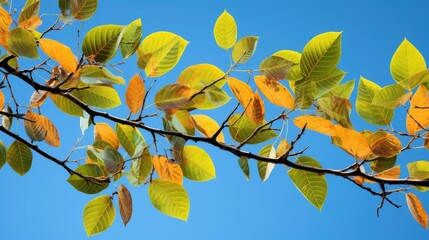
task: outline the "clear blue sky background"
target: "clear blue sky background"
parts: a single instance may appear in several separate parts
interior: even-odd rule
[[[159,79],[159,84],[174,83],[181,71],[187,66],[205,62],[214,64],[226,70],[229,63],[226,53],[215,44],[212,32],[214,21],[225,8],[234,16],[238,24],[239,36],[254,35],[260,36],[258,47],[253,59],[243,69],[257,68],[260,61],[278,50],[287,49],[301,51],[307,41],[317,34],[328,31],[343,31],[343,54],[339,67],[348,73],[345,80],[354,79],[358,80],[361,74],[383,86],[394,83],[389,71],[390,58],[405,36],[420,50],[425,57],[429,56],[429,41],[427,13],[429,5],[426,1],[292,1],[288,0],[242,1],[173,1],[122,0],[118,1],[100,1],[98,11],[92,19],[83,25],[82,35],[94,26],[105,24],[126,24],[137,18],[142,18],[144,36],[156,31],[170,31],[180,35],[190,42],[181,60],[174,70]],[[248,183],[238,167],[236,157],[207,147],[216,166],[217,178],[209,182],[199,183],[188,181],[184,183],[191,200],[191,209],[188,223],[165,216],[152,207],[147,195],[147,187],[131,188],[135,208],[129,225],[124,228],[118,212],[113,227],[91,239],[363,239],[428,239],[429,233],[416,223],[408,211],[403,193],[391,198],[403,207],[397,209],[387,204],[381,211],[381,216],[377,219],[375,210],[381,201],[347,181],[328,176],[328,196],[322,213],[310,205],[292,184],[284,167],[278,165],[269,180],[262,184],[257,174],[256,164],[251,162],[251,179]],[[0,171],[0,239],[86,239],[82,222],[82,214],[85,204],[95,196],[83,194],[75,190],[66,182],[67,174],[63,169],[35,154],[32,170],[25,176],[20,178],[8,165]],[[352,162],[347,155],[329,144],[329,138],[311,133],[305,135],[300,147],[311,146],[306,154],[317,159],[326,167],[339,168]],[[48,101],[42,110],[44,114],[51,117],[60,130],[62,145],[60,150],[52,149],[44,144],[40,145],[49,152],[64,157],[80,135],[79,120],[61,113]],[[81,25],[77,22],[60,33],[53,33],[46,36],[69,44],[76,53],[77,28]],[[402,167],[402,176],[407,176],[406,163],[415,160],[428,160],[427,150],[420,150],[399,156],[398,162]],[[127,80],[138,71],[133,56],[122,69]],[[27,103],[30,89],[13,80],[19,99]],[[59,13],[55,1],[42,1],[42,13]],[[359,119],[353,110],[352,119],[358,130],[375,129]],[[404,112],[398,111],[393,126],[399,130],[404,129]],[[422,201],[429,210],[429,195],[413,191]],[[90,144],[92,140],[92,128],[87,131],[82,145]],[[13,130],[22,133],[23,123],[14,123]],[[45,27],[54,20],[54,16],[44,16]],[[225,110],[210,113],[219,120]],[[294,137],[297,131],[291,124],[289,139]],[[83,157],[84,151],[79,149],[72,157]],[[113,185],[101,194],[110,194],[116,189]],[[0,134],[1,139],[8,145],[12,140]],[[15,0],[16,8],[21,7],[25,0]],[[272,107],[269,111],[272,117],[280,109]],[[115,109],[114,114],[125,116],[125,111]],[[262,146],[255,146],[251,150],[256,153]],[[123,94],[125,87],[121,86],[117,89]],[[159,126],[159,120],[149,123]],[[130,186],[125,178],[120,181]],[[231,109],[234,102],[225,108]],[[149,112],[157,111],[152,107]],[[113,62],[122,60],[118,57]],[[352,97],[354,103],[355,92]]]

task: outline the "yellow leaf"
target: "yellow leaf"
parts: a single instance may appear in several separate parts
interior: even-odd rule
[[[283,139],[282,139],[277,147],[276,153],[276,157],[280,157],[284,155],[290,148],[290,145],[287,140]]]
[[[5,99],[3,92],[0,90],[0,109],[3,109],[4,105]]]
[[[303,116],[296,117],[294,120],[294,124],[299,128],[303,128],[306,123],[306,128],[326,135],[331,136],[337,135],[336,134],[336,129],[334,124],[330,121],[321,117],[312,115],[301,115]]]
[[[415,134],[422,129],[421,127],[425,128],[429,126],[429,103],[428,90],[421,84],[415,93],[411,100],[411,106],[407,115],[406,120],[406,124],[407,130],[410,134],[414,135]]]
[[[356,131],[352,129],[345,128],[339,125],[335,125],[336,133],[333,137],[333,143],[338,146],[357,159],[366,159],[372,152],[367,140],[363,133]]]
[[[272,103],[278,106],[279,106],[291,109],[294,108],[294,100],[291,94],[286,87],[285,87],[280,83],[276,81],[272,81],[268,80],[265,76],[259,75],[254,77],[254,79],[257,86],[265,97]]]
[[[58,147],[60,146],[60,137],[57,129],[51,121],[47,118],[43,116],[39,116],[39,120],[46,130],[45,142],[51,146]]]
[[[34,30],[38,28],[42,23],[42,21],[39,16],[35,15],[37,16],[32,16],[31,18],[27,19],[21,23],[20,24],[19,26],[26,29],[30,30]]]
[[[69,47],[66,46],[61,43],[54,40],[44,38],[39,40],[39,44],[43,52],[49,57],[53,59],[59,63],[67,72],[75,72],[77,69],[77,62],[76,58],[72,52]]]
[[[233,47],[236,42],[237,38],[237,26],[234,18],[225,10],[218,18],[215,24],[214,29],[214,35],[217,45],[222,48],[226,50],[232,47]]]
[[[8,12],[4,9],[0,7],[0,45],[6,49],[7,50],[8,50],[6,42],[7,37],[9,33],[9,29],[13,21],[11,17]]]
[[[210,116],[202,115],[192,115],[192,118],[198,131],[205,136],[210,137],[212,137],[219,129],[220,128],[216,121],[209,117]],[[216,141],[224,143],[224,136],[222,132],[219,132],[221,133],[217,136]]]
[[[135,74],[130,81],[129,85],[126,91],[126,101],[127,105],[133,114],[135,114],[139,111],[142,106],[145,94],[145,86],[143,81],[139,76],[138,74]]]
[[[47,132],[46,128],[44,126],[40,120],[40,115],[37,114],[30,111],[27,111],[25,115],[26,121],[25,119],[24,124],[25,130],[27,134],[32,141],[40,141],[44,140]]]
[[[374,154],[380,157],[390,158],[400,153],[402,146],[400,145],[402,145],[399,139],[395,136],[391,134],[384,131],[378,131],[367,137],[367,139],[371,149]]]
[[[94,137],[95,141],[102,140],[110,144],[113,148],[118,149],[120,144],[115,132],[107,123],[97,123],[94,128]]]
[[[254,95],[253,100],[249,107],[249,111],[248,111],[250,115],[249,119],[258,124],[262,123],[262,122],[264,119],[265,113],[265,109],[264,104],[258,92],[256,91]]]
[[[167,157],[163,156],[153,156],[152,161],[153,159],[153,165],[156,171],[161,178],[168,179],[177,182],[181,184],[183,183],[183,173],[181,168],[180,165],[170,161]]]
[[[250,86],[246,83],[235,78],[228,78],[227,80],[230,88],[234,95],[240,103],[244,108],[248,107],[248,106],[250,102],[254,96],[254,94]]]
[[[418,223],[424,227],[426,230],[428,227],[428,217],[426,212],[422,204],[418,198],[414,194],[410,193],[409,192],[406,196],[407,205],[412,215]]]

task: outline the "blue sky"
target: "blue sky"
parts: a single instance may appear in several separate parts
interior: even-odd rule
[[[425,1],[281,1],[225,1],[172,1],[121,0],[123,1],[100,1],[99,8],[94,17],[83,25],[81,36],[94,26],[105,24],[126,24],[138,18],[142,19],[144,36],[156,31],[170,31],[180,35],[190,42],[181,60],[174,70],[160,78],[157,86],[175,82],[180,72],[188,66],[199,63],[212,63],[227,71],[229,61],[226,53],[216,45],[213,36],[213,24],[225,8],[237,20],[239,36],[255,35],[260,36],[257,51],[253,57],[242,69],[257,68],[260,61],[279,50],[288,49],[300,51],[313,36],[328,31],[343,31],[341,61],[339,67],[348,73],[344,80],[358,79],[361,75],[383,86],[394,83],[389,70],[390,60],[397,47],[405,37],[416,46],[425,57],[429,56],[427,11],[429,4]],[[251,162],[251,181],[246,181],[237,164],[237,157],[203,146],[210,154],[216,166],[217,178],[208,182],[200,183],[185,181],[184,185],[191,199],[191,212],[187,223],[164,215],[152,207],[148,198],[146,187],[130,188],[134,203],[133,216],[128,226],[124,228],[118,212],[113,226],[105,232],[95,236],[91,239],[301,239],[378,239],[424,239],[429,235],[412,217],[406,206],[404,194],[400,193],[391,198],[402,206],[398,209],[386,204],[378,219],[375,210],[380,203],[379,199],[359,189],[347,181],[328,176],[328,195],[322,213],[310,205],[292,184],[284,167],[278,165],[267,182],[262,183],[257,175],[256,163]],[[68,172],[35,154],[32,170],[22,178],[6,166],[0,172],[0,188],[2,192],[0,203],[0,239],[82,239],[87,238],[82,223],[82,214],[85,204],[95,196],[83,194],[74,190],[66,181]],[[310,133],[305,135],[300,147],[311,146],[306,154],[319,160],[324,167],[338,168],[348,165],[352,161],[347,155],[330,145],[330,139],[321,135]],[[40,145],[51,153],[64,157],[80,135],[79,120],[61,113],[48,101],[42,110],[45,115],[51,116],[60,130],[62,145],[61,150],[51,149],[45,144]],[[76,22],[61,32],[55,32],[46,36],[66,43],[77,53],[77,33],[80,23]],[[427,150],[419,150],[400,155],[398,162],[402,168],[402,176],[407,176],[406,162],[418,160],[428,160]],[[126,80],[130,79],[138,70],[133,56],[121,69]],[[362,121],[353,110],[352,120],[358,130],[376,129]],[[49,1],[42,1],[42,13],[59,13],[57,6]],[[395,128],[404,129],[404,113],[398,110],[393,124]],[[30,89],[26,87],[15,87],[19,99],[26,103]],[[422,201],[429,210],[429,195],[413,191]],[[90,144],[92,140],[92,129],[88,129],[81,145]],[[226,110],[215,110],[209,113],[219,121]],[[120,110],[113,110],[114,115],[127,116],[124,105]],[[55,17],[47,15],[43,18],[46,28]],[[298,131],[290,124],[289,141]],[[15,124],[13,130],[22,133],[23,123]],[[110,194],[116,189],[112,185],[101,194]],[[124,85],[117,88],[124,102]],[[272,116],[281,109],[272,107],[268,110]],[[0,134],[1,139],[8,145],[12,140]],[[83,157],[84,151],[79,150],[73,156],[77,158]],[[256,153],[262,146],[255,146],[248,149]],[[147,123],[160,127],[158,119]],[[14,0],[18,9],[25,2]],[[118,56],[112,62],[122,61]],[[129,186],[125,178],[120,181]],[[231,109],[234,102],[225,108]],[[356,90],[352,96],[354,103]],[[147,111],[157,111],[153,108]]]

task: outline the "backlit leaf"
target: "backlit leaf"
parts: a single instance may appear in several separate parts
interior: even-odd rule
[[[352,156],[357,159],[367,159],[372,153],[372,152],[367,139],[363,134],[363,133],[337,125],[335,125],[336,130],[336,134],[333,138],[333,143],[341,148]]]
[[[36,42],[31,32],[23,28],[18,27],[11,30],[6,41],[8,49],[14,54],[18,56],[21,56],[33,59],[35,59],[39,58]]]
[[[119,141],[114,130],[106,123],[99,122],[101,123],[97,123],[94,127],[94,140],[96,141],[101,140],[106,142],[110,145],[115,149],[118,149],[120,145]]]
[[[253,122],[245,115],[235,114],[228,120],[229,130],[231,136],[234,140],[238,142],[242,142],[249,138],[259,126],[265,124],[265,121],[259,125]],[[246,143],[251,144],[255,144],[259,143],[264,142],[278,135],[267,126],[265,126]]]
[[[59,63],[67,72],[73,72],[77,70],[77,62],[75,57],[70,48],[66,46],[61,43],[54,40],[44,38],[39,40],[39,45],[43,52],[49,57],[53,59]]]
[[[80,80],[85,83],[90,84],[125,84],[125,81],[123,77],[113,75],[107,68],[94,65],[87,65],[82,68],[80,72]]]
[[[126,102],[128,107],[131,111],[134,114],[138,113],[142,106],[145,94],[145,88],[144,81],[140,78],[138,74],[135,74],[131,79],[127,88],[125,98],[126,98]]]
[[[216,173],[215,168],[212,160],[208,154],[204,150],[199,147],[195,146],[185,146],[182,151],[180,165],[183,171],[183,175],[187,178],[194,181],[206,181],[216,178]]]
[[[172,116],[168,116],[172,118],[171,121],[173,125],[174,128],[178,131],[188,135],[195,135],[195,127],[194,122],[190,114],[187,110],[179,110],[179,111],[175,113],[176,114]]]
[[[288,173],[293,182],[298,189],[308,201],[320,211],[324,204],[327,194],[327,184],[325,176],[310,172],[302,170],[294,169],[289,169]],[[309,166],[317,168],[323,168],[315,159],[306,156],[302,156],[297,159],[297,163],[303,165]]]
[[[126,173],[126,174],[129,181],[133,186],[138,186],[144,183],[144,182],[151,172],[153,167],[152,156],[149,151],[147,147],[146,146],[142,152],[138,158],[133,160],[130,170],[131,171]]]
[[[105,169],[107,173],[114,174],[119,172],[123,169],[124,160],[118,151],[112,148],[106,147],[108,148],[103,149],[98,155],[99,158],[103,161]]]
[[[428,179],[429,177],[429,162],[427,161],[415,161],[417,162],[412,162],[407,164],[407,166],[409,173],[409,177],[412,179],[420,179],[418,180]],[[413,187],[420,191],[428,191],[429,189],[429,187],[425,187],[415,186]]]
[[[63,14],[67,12],[68,9],[69,11],[70,5],[71,0],[58,0],[58,6]]]
[[[300,116],[299,116],[294,119],[294,124],[299,128],[303,128],[305,124],[306,125],[306,129],[312,130],[329,136],[333,136],[336,135],[336,131],[335,126],[332,122],[321,117],[316,116],[312,115],[302,115]]]
[[[15,140],[8,148],[6,154],[6,159],[8,163],[15,172],[22,176],[26,174],[30,169],[32,164],[32,160],[33,158],[32,153],[29,147],[23,143],[19,141]]]
[[[279,145],[277,147],[276,152],[276,156],[277,158],[282,156],[287,153],[288,150],[289,152],[290,146],[289,142],[285,139],[281,139],[283,140],[280,140]]]
[[[159,109],[163,111],[167,114],[172,115],[178,111],[181,107],[188,103],[189,99],[192,94],[191,90],[188,86],[180,84],[170,84],[161,88],[157,93],[154,100],[155,106]]]
[[[224,79],[225,73],[215,65],[203,63],[204,64],[198,64],[187,67],[186,69],[182,71],[177,81],[177,83],[188,85],[191,89],[199,90],[208,85],[213,83],[214,81],[218,82],[214,85],[220,88],[224,85],[226,81],[222,79]]]
[[[38,91],[34,91],[30,98],[30,106],[33,107],[40,107],[46,99],[48,96],[48,92],[40,90]],[[1,96],[1,92],[0,94]]]
[[[200,114],[196,115],[192,115],[192,118],[195,124],[196,129],[203,135],[207,137],[211,137],[218,131],[220,127],[215,120],[205,115]],[[221,133],[217,136],[216,141],[220,142],[224,142],[224,136],[222,132],[219,132]]]
[[[2,169],[2,168],[6,163],[7,162],[6,157],[6,153],[7,151],[5,146],[3,142],[0,139],[0,169]]]
[[[421,85],[414,94],[411,100],[410,108],[407,114],[406,121],[406,127],[409,134],[415,134],[423,128],[429,127],[429,101],[428,90],[422,85]]]
[[[292,62],[294,64],[290,69],[287,79],[290,81],[296,81],[302,79],[303,77],[301,73],[300,65],[299,64],[301,60],[301,53],[295,51],[289,50],[281,50],[271,55],[273,56],[277,56]]]
[[[246,36],[248,37],[244,37],[237,42],[234,46],[232,50],[232,57],[233,61],[242,64],[246,63],[253,55],[256,49],[259,37],[255,36]]]
[[[23,8],[22,9],[20,14],[18,18],[18,22],[20,25],[24,22],[33,17],[38,15],[40,7],[40,0],[27,0]]]
[[[333,96],[342,98],[349,99],[352,93],[354,88],[355,82],[354,80],[351,80],[347,82],[339,85],[335,87],[327,93],[322,96],[325,97]]]
[[[60,95],[54,94],[49,94],[50,97],[54,104],[63,112],[69,114],[73,116],[78,116],[82,117],[83,115],[83,110],[77,105],[70,100]]]
[[[98,26],[90,30],[85,36],[82,45],[82,49],[85,56],[94,59],[96,62],[105,63],[112,59],[118,49],[125,27],[117,25],[101,25],[103,26]],[[71,2],[78,1],[79,0],[74,0]],[[88,1],[95,1],[93,0],[85,0]]]
[[[371,149],[374,154],[380,157],[390,158],[394,156],[395,156],[401,152],[402,145],[399,139],[395,136],[391,134],[384,131],[377,131],[369,136],[367,139]]]
[[[30,30],[34,30],[37,29],[41,24],[42,26],[42,21],[40,17],[36,15],[34,16],[33,16],[19,24],[19,28],[20,27]],[[34,32],[33,33],[34,35]]]
[[[260,161],[257,162],[258,172],[260,177],[263,182],[265,182],[269,177],[271,173],[275,166],[275,164],[273,163],[272,163]],[[259,151],[258,155],[265,157],[274,158],[276,157],[276,150],[275,150],[273,145],[271,144],[265,146]]]
[[[109,183],[105,182],[98,182],[95,179],[91,182],[77,175],[71,175],[67,181],[77,190],[84,193],[89,194],[95,194],[100,192],[108,187]],[[92,164],[83,164],[74,170],[86,177],[103,178],[105,175],[102,170],[98,165]]]
[[[278,106],[291,109],[294,108],[294,100],[290,92],[280,83],[275,81],[271,81],[266,78],[266,77],[261,75],[257,75],[254,79],[257,86],[264,96],[272,103]]]
[[[256,91],[254,95],[253,100],[250,105],[249,107],[250,119],[254,122],[258,124],[262,123],[263,119],[264,121],[265,113],[265,108],[264,103],[260,96],[258,91]]]
[[[27,111],[25,115],[26,119],[28,119],[29,120],[24,121],[24,126],[28,137],[33,141],[42,141],[44,140],[47,133],[47,131],[45,127],[40,120],[40,116],[38,114]]]
[[[79,99],[83,102],[91,106],[104,109],[109,109],[114,108],[121,105],[121,101],[117,91],[113,87],[109,85],[104,85],[92,84],[84,86],[87,87],[79,91]]]
[[[399,85],[396,84],[392,85],[386,86],[379,90],[372,100],[372,104],[375,105],[384,107],[389,109],[393,109],[401,105],[403,105],[411,98],[412,92],[408,92],[402,87]]]
[[[118,123],[116,125],[116,134],[119,141],[122,146],[127,153],[129,157],[134,157],[137,155],[135,154],[140,154],[139,149],[143,149],[146,145],[146,143],[142,135],[139,130],[135,127]]]
[[[119,209],[124,226],[126,226],[130,219],[132,215],[132,209],[133,211],[132,202],[132,197],[128,189],[122,184],[119,188],[118,191],[118,201]]]
[[[393,167],[396,163],[397,156],[396,156],[389,158],[385,158],[379,157],[375,159],[370,162],[370,166],[373,172],[380,172],[384,171]]]
[[[278,56],[270,56],[262,61],[259,67],[259,69],[262,73],[269,80],[277,80],[286,79],[288,76],[291,68],[293,64],[294,63],[290,61]]]
[[[87,236],[91,236],[104,231],[112,225],[115,218],[116,213],[112,201],[112,197],[107,195],[103,195],[95,198],[87,203],[84,209],[83,216],[83,221]]]
[[[186,191],[181,184],[170,180],[164,179],[155,179],[149,184],[148,191],[149,197],[154,207],[166,215],[186,221],[188,217],[190,208],[190,203],[188,195]]]
[[[98,0],[70,0],[70,16],[76,19],[81,20],[86,20],[92,17],[94,14],[97,8],[98,2]]]
[[[376,177],[386,179],[398,179],[400,175],[400,166],[398,165],[396,166],[391,168],[383,171],[383,172],[378,173],[374,175]]]
[[[218,18],[215,24],[214,29],[214,37],[216,42],[218,46],[226,50],[232,47],[233,47],[236,42],[237,38],[237,26],[234,18],[225,10],[224,11]]]
[[[46,134],[44,139],[47,144],[54,147],[59,147],[60,145],[60,137],[57,129],[50,119],[44,116],[40,115],[38,121],[41,125],[42,124],[46,131]]]
[[[241,169],[245,175],[247,180],[251,179],[250,178],[250,171],[248,161],[249,160],[245,157],[240,157],[238,161],[238,163]]]
[[[134,54],[138,47],[142,38],[142,24],[141,19],[137,19],[129,24],[126,28],[123,35],[120,45],[120,50],[123,57],[123,58],[127,58]]]
[[[348,99],[333,96],[329,97],[320,98],[316,101],[318,106],[318,108],[317,109],[321,111],[328,116],[328,117],[333,119],[341,125],[341,126],[346,127],[352,129],[353,127],[352,122],[351,124],[350,116],[352,108],[352,106],[349,100]]]
[[[163,179],[167,179],[182,184],[183,182],[183,173],[181,167],[176,163],[172,162],[165,156],[153,156],[153,165],[155,169],[159,176]]]
[[[422,204],[418,198],[412,193],[407,193],[406,196],[407,205],[410,211],[410,212],[416,221],[426,229],[428,228],[428,216]]]

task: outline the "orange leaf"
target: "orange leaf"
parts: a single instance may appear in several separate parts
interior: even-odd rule
[[[57,129],[51,121],[47,118],[43,116],[39,116],[39,120],[46,130],[47,131],[44,141],[51,146],[58,147],[60,146],[60,139],[59,134]]]
[[[42,23],[42,21],[39,16],[35,15],[37,16],[32,16],[32,17],[26,20],[21,23],[20,22],[20,27],[30,30],[34,30],[39,27]]]
[[[0,7],[0,33],[1,33],[6,30],[7,31],[10,27],[13,21],[9,13],[4,9]]]
[[[407,115],[406,120],[406,124],[407,130],[410,134],[414,135],[415,134],[422,129],[421,127],[425,128],[429,126],[429,103],[428,90],[421,84],[415,93],[411,100],[411,106]]]
[[[214,120],[208,116],[204,115],[192,115],[192,118],[197,129],[201,134],[208,137],[212,137],[219,129],[220,127],[215,120]],[[217,136],[216,141],[224,143],[224,136],[222,132],[219,132],[221,133]]]
[[[277,147],[276,153],[276,157],[280,157],[284,155],[290,148],[290,145],[287,140],[283,139],[282,139]]]
[[[246,115],[250,115],[249,119],[258,124],[262,123],[262,122],[264,119],[265,113],[265,109],[264,104],[257,90],[254,95],[253,100],[249,107],[249,110],[245,112],[249,112],[250,113]]]
[[[122,184],[119,188],[118,193],[118,203],[121,217],[125,226],[126,226],[130,219],[132,214],[132,198],[130,193],[128,189]]]
[[[47,131],[46,129],[40,120],[41,116],[37,114],[30,111],[27,111],[25,115],[26,120],[24,122],[24,127],[27,134],[31,140],[36,141],[41,141],[45,139]]]
[[[129,85],[126,91],[126,101],[127,105],[133,114],[135,114],[139,111],[142,106],[145,94],[145,86],[143,81],[139,76],[138,74],[135,74],[130,81]]]
[[[110,144],[111,146],[117,150],[118,149],[120,144],[115,132],[107,123],[97,123],[94,128],[94,138],[97,142],[97,140],[102,140]]]
[[[355,131],[351,129],[345,128],[339,125],[335,125],[336,130],[336,134],[333,138],[333,143],[338,146],[357,159],[366,159],[372,152],[367,140],[363,133]]]
[[[398,165],[396,166],[379,173],[373,176],[380,178],[391,179],[398,179],[400,175],[400,166]]]
[[[43,52],[49,57],[53,59],[59,63],[67,72],[75,72],[77,69],[77,62],[76,58],[72,52],[69,47],[66,46],[61,43],[54,40],[44,38],[39,40],[39,44]]]
[[[257,86],[264,96],[272,103],[278,106],[279,106],[291,109],[294,108],[294,100],[291,94],[286,87],[285,87],[280,83],[276,81],[272,81],[268,80],[265,76],[259,75],[254,77],[254,79]]]
[[[408,193],[407,195],[406,193],[406,199],[408,207],[412,215],[418,223],[424,227],[426,230],[428,227],[428,217],[426,212],[423,206],[418,198],[413,194],[412,193]]]
[[[245,108],[249,105],[250,101],[254,98],[254,94],[250,86],[246,83],[239,80],[235,78],[228,78],[227,80],[230,88],[232,92],[237,99],[244,108]]]
[[[297,127],[302,128],[303,128],[306,123],[306,128],[326,135],[331,136],[337,135],[336,134],[336,132],[335,125],[330,121],[321,117],[312,115],[304,115],[297,117],[294,119],[294,123]]]
[[[382,131],[377,131],[369,136],[367,139],[371,149],[374,154],[380,157],[390,158],[400,153],[402,146],[402,145],[399,139],[395,136],[389,133]]]
[[[0,90],[0,110],[3,109],[4,105],[5,99],[3,92]]]
[[[189,103],[189,100],[193,93],[193,92],[188,86],[180,84],[170,84],[166,85],[159,90],[155,96],[154,102],[156,107],[164,112],[169,115],[173,115],[182,107]]]
[[[181,184],[183,183],[183,173],[181,168],[180,165],[170,161],[167,157],[163,156],[153,156],[153,165],[156,171],[161,178],[163,178],[171,180],[177,182]]]

